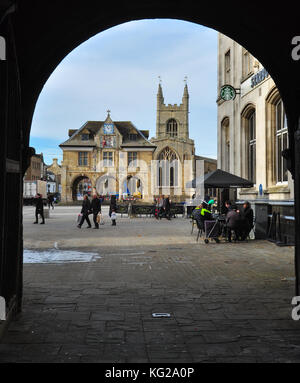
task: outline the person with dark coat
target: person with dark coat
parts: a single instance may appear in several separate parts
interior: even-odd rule
[[[43,196],[39,193],[37,193],[35,201],[36,208],[35,213],[36,220],[34,223],[34,224],[38,224],[38,215],[40,215],[42,219],[42,220],[41,224],[45,224],[44,213],[44,205],[42,197]]]
[[[51,205],[52,209],[54,209],[53,203],[54,199],[54,197],[50,194],[49,194],[47,199],[49,210]]]
[[[236,240],[240,238],[241,234],[241,216],[235,205],[232,205],[228,212],[227,211],[226,220],[226,224],[227,232],[228,242],[231,242],[231,237],[232,229],[235,233]]]
[[[97,221],[97,217],[98,213],[101,213],[101,202],[99,197],[95,194],[93,197],[91,204],[91,208],[93,215],[93,221],[95,226],[94,229],[99,229],[99,224]]]
[[[116,196],[114,195],[112,195],[110,201],[109,216],[110,218],[111,216],[112,211],[116,212],[117,208]]]
[[[91,223],[88,216],[91,212],[91,204],[89,200],[88,195],[85,195],[83,200],[81,212],[82,216],[80,223],[76,226],[79,228],[81,228],[81,227],[85,220],[87,221],[88,227],[86,228],[91,228]]]
[[[243,205],[243,208],[241,212],[242,226],[242,240],[245,240],[248,236],[254,225],[253,226],[254,215],[251,205],[247,200]]]
[[[170,220],[170,216],[171,208],[169,197],[165,197],[167,198],[164,198],[163,203],[163,208],[165,213],[165,217],[169,220]]]

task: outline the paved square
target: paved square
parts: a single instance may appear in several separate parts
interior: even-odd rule
[[[266,241],[250,241],[246,243],[210,243],[206,246],[201,239],[196,244],[196,233],[190,235],[191,225],[189,219],[177,218],[170,221],[165,220],[157,221],[153,218],[118,218],[116,228],[112,226],[104,206],[105,224],[98,230],[76,227],[76,218],[80,207],[55,207],[45,225],[33,225],[34,211],[32,207],[24,207],[24,249],[31,249],[31,260],[44,258],[47,263],[25,263],[24,268],[24,299],[23,312],[11,325],[0,346],[0,362],[230,362],[300,362],[300,338],[299,323],[291,319],[291,301],[294,294],[294,263],[292,247],[279,247]],[[151,313],[169,313],[171,318],[153,318]],[[70,257],[71,251],[81,253],[80,258]]]

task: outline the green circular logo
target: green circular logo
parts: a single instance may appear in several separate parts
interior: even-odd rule
[[[236,96],[236,92],[234,88],[230,85],[226,85],[222,87],[220,93],[220,98],[226,101],[234,100]]]

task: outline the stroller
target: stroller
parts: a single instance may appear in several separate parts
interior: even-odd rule
[[[209,243],[209,239],[211,239],[215,240],[216,243],[220,243],[219,237],[221,234],[221,230],[219,221],[218,219],[213,221],[212,220],[208,221],[204,221],[204,227],[205,237],[204,241],[207,245]]]

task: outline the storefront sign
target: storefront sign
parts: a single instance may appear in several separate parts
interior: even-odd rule
[[[269,76],[269,74],[265,68],[264,68],[256,74],[251,77],[251,87],[253,88],[259,84]]]

